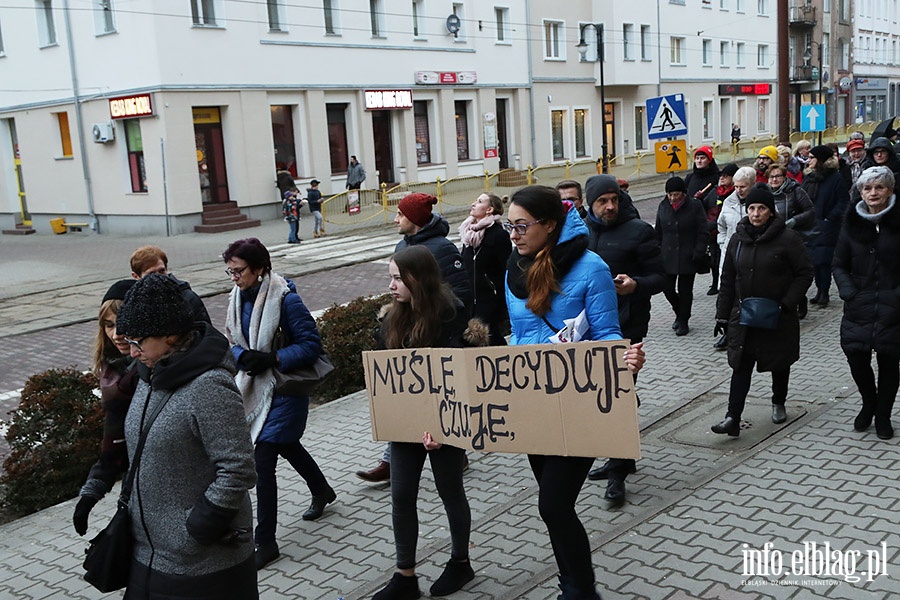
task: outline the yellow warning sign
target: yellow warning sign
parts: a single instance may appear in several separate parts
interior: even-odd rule
[[[668,173],[686,170],[690,162],[687,156],[686,140],[670,140],[655,142],[655,151],[656,173]]]

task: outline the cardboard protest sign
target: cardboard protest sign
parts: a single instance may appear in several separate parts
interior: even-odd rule
[[[627,340],[455,349],[427,348],[364,352],[363,357],[374,440],[420,442],[424,431],[430,432],[436,441],[470,450],[594,457],[640,458],[639,428],[633,378],[623,359],[628,345]]]

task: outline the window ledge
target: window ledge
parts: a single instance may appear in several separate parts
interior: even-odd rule
[[[269,28],[268,33],[273,34],[288,34],[289,32],[288,30],[284,29],[273,29]]]
[[[74,160],[74,156],[57,156],[53,158],[56,161],[69,161]]]
[[[95,34],[95,37],[103,37],[113,35],[118,33],[118,31],[114,29],[114,30],[107,31],[101,32]]]
[[[339,32],[333,31],[335,32],[330,32],[326,31],[325,33],[326,37],[342,37],[342,34]]]
[[[513,46],[512,42],[504,40],[495,40],[495,45],[502,46]]]
[[[566,62],[566,58],[554,57],[549,57],[545,56],[543,61],[550,62]],[[584,62],[588,62],[590,61],[586,61]]]
[[[218,29],[222,30],[226,29],[225,26],[216,24],[201,24],[193,23],[191,28],[198,29]]]
[[[51,48],[59,46],[58,42],[53,42],[48,44],[40,46],[39,45],[39,49],[44,49]]]

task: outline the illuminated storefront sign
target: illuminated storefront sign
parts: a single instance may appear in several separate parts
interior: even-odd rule
[[[413,107],[412,90],[369,90],[365,92],[365,106],[366,110],[394,110],[409,109]]]
[[[151,116],[153,115],[152,99],[150,94],[139,94],[139,95],[120,97],[109,99],[109,105],[110,115],[112,119],[121,119]]]
[[[736,83],[734,84],[722,84],[718,85],[718,95],[767,95],[771,94],[771,84],[767,83]]]

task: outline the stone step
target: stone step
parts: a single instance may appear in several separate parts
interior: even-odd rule
[[[261,225],[261,221],[257,219],[247,219],[244,215],[244,220],[211,225],[204,224],[195,226],[195,232],[202,233],[217,233],[241,229],[257,227]]]
[[[2,235],[28,235],[36,233],[36,230],[29,226],[17,224],[14,229],[10,229],[2,230]]]

